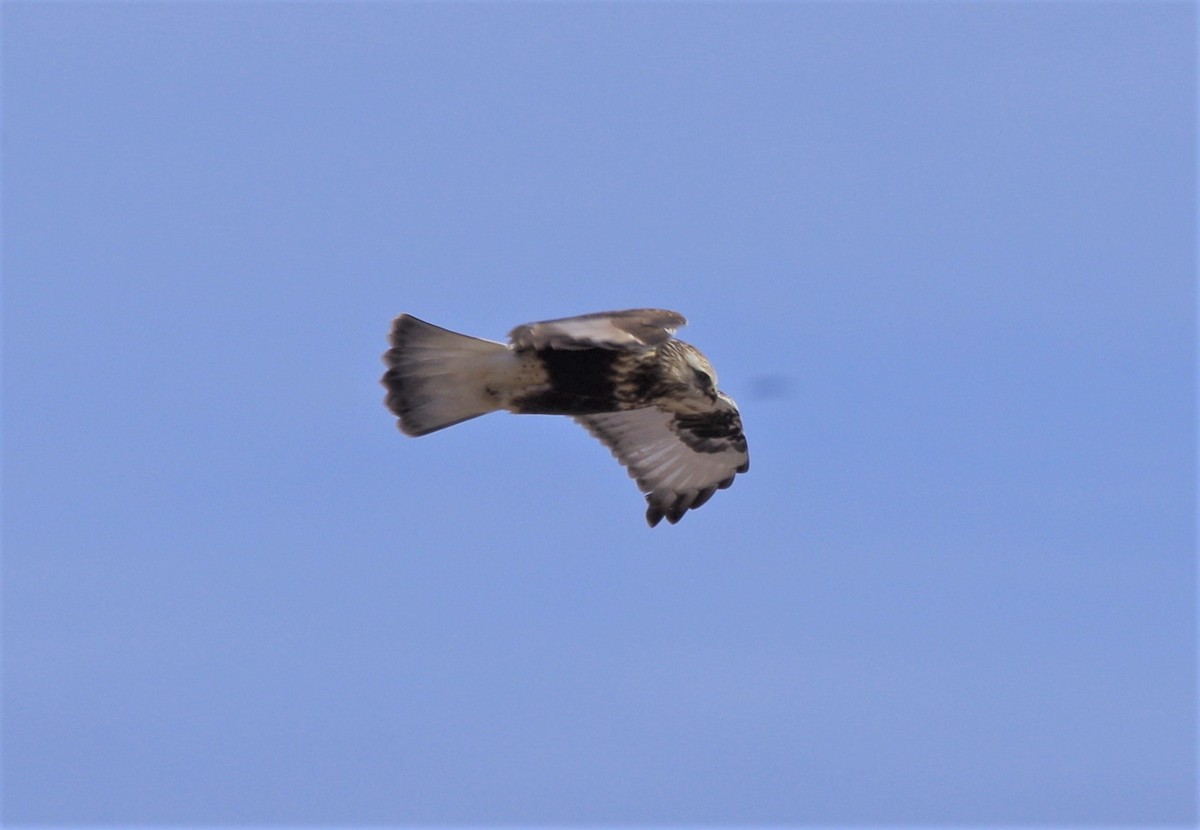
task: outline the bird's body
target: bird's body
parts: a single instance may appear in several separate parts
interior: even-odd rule
[[[673,338],[674,329],[685,324],[684,317],[669,311],[633,310],[585,315],[524,325],[511,331],[509,345],[454,333],[403,314],[394,321],[382,384],[388,389],[386,401],[406,435],[420,436],[492,411],[571,416],[607,445],[648,496],[647,518],[652,526],[664,517],[672,523],[732,482],[735,474],[748,471],[748,454],[736,403],[717,390],[715,370],[696,348]]]

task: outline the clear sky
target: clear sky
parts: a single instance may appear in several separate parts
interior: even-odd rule
[[[1188,3],[496,3],[4,3],[3,13],[3,818],[7,824],[1189,824],[1196,819],[1196,5]],[[403,437],[382,404],[380,352],[398,312],[492,339],[529,320],[641,305],[678,309],[743,411],[753,469],[677,526],[645,527],[643,498],[604,448],[567,419],[492,415],[419,440]]]

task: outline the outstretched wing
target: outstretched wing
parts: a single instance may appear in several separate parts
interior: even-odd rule
[[[574,418],[606,445],[636,481],[648,502],[646,518],[652,528],[665,517],[672,524],[677,523],[687,510],[701,507],[717,490],[729,487],[737,474],[749,470],[748,450],[737,408],[731,398],[721,394],[710,410],[696,414],[683,414],[653,407],[580,416]]]
[[[508,335],[512,345],[518,349],[572,349],[601,348],[622,351],[635,351],[659,345],[671,339],[675,330],[687,324],[685,318],[676,312],[656,309],[634,309],[625,311],[603,312],[526,324],[513,329]]]

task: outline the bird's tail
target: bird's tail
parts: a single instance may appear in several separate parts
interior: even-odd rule
[[[463,335],[432,325],[403,313],[394,322],[390,339],[392,346],[383,356],[387,368],[380,382],[388,389],[385,400],[388,407],[399,419],[399,429],[411,436],[420,436],[499,409],[496,392],[506,369],[511,369],[514,357],[504,344]]]

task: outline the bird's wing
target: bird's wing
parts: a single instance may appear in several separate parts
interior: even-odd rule
[[[648,501],[647,520],[652,528],[664,517],[672,524],[677,523],[687,510],[700,507],[719,489],[730,487],[736,474],[749,470],[748,450],[737,408],[732,399],[721,394],[710,410],[696,414],[674,412],[655,407],[579,416],[575,419],[606,445],[636,481]]]
[[[687,324],[685,318],[676,312],[656,309],[634,309],[632,310],[594,313],[574,317],[531,323],[519,326],[509,333],[510,342],[516,349],[570,349],[601,348],[622,351],[636,351],[656,346],[671,339],[675,330]]]

